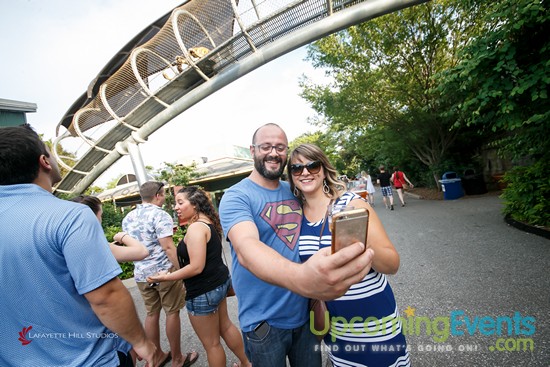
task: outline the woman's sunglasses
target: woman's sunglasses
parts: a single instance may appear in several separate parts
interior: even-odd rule
[[[313,174],[317,174],[320,170],[322,165],[320,161],[311,161],[304,165],[305,164],[291,164],[290,167],[290,171],[293,176],[297,176],[301,175],[305,167],[307,169],[309,173]]]

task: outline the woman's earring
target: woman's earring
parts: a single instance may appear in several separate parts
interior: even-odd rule
[[[323,180],[323,188],[322,188],[324,193],[329,195],[330,189],[326,181],[327,180]]]
[[[293,191],[293,195],[296,197],[299,197],[300,194],[298,189],[297,188],[296,186]]]

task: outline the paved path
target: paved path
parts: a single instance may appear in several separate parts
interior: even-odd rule
[[[407,321],[406,327],[413,325],[407,335],[413,366],[550,366],[550,278],[549,273],[550,241],[507,225],[502,218],[500,199],[493,194],[450,201],[432,201],[409,198],[406,207],[397,206],[394,211],[384,210],[380,196],[376,197],[376,209],[389,235],[401,256],[401,267],[397,275],[389,277],[401,314]],[[195,336],[184,311],[182,315],[182,345],[184,350],[197,349],[201,354],[197,367],[207,366],[204,350]],[[534,351],[498,351],[497,347],[511,349],[521,344],[525,338],[533,339]],[[144,318],[144,312],[137,288],[129,286],[140,314]],[[229,299],[232,319],[237,323],[235,297]],[[405,310],[410,307],[415,309],[415,317],[407,317]],[[460,322],[453,327],[451,317]],[[235,361],[234,357],[228,353],[228,361]],[[503,334],[496,335],[497,325]],[[471,336],[465,323],[470,324]],[[447,340],[436,343],[435,338]],[[163,340],[166,350],[168,344]]]

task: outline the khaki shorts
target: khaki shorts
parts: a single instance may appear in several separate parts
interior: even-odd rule
[[[151,315],[159,313],[162,307],[167,315],[176,312],[177,312],[183,308],[185,304],[185,291],[181,280],[173,281],[160,282],[159,285],[152,287],[146,282],[137,282],[137,285],[143,299],[147,313],[147,315]]]

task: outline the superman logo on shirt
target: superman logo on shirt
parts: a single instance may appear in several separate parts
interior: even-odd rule
[[[297,201],[293,200],[286,200],[279,202],[267,203],[261,213],[261,217],[274,229],[277,235],[285,244],[289,249],[294,250],[294,249],[299,237],[302,217],[302,209]]]

